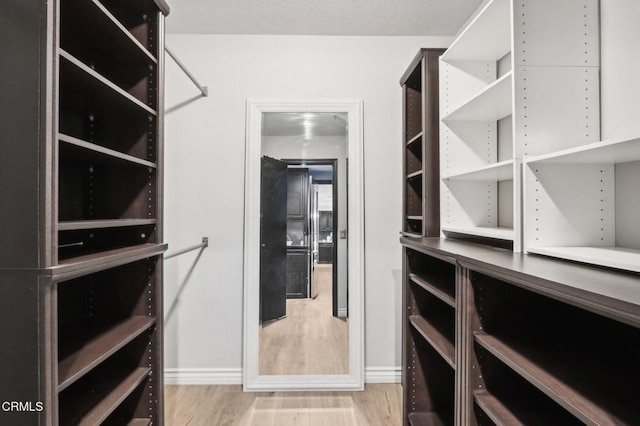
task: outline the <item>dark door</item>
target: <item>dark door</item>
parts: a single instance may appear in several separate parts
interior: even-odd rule
[[[260,321],[264,322],[280,318],[286,315],[286,279],[287,259],[286,238],[287,216],[287,167],[285,163],[268,157],[263,157],[261,163],[261,218],[260,283]]]

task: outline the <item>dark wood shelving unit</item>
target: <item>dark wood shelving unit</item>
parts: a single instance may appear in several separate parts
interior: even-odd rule
[[[403,332],[403,350],[404,424],[437,424],[454,425],[454,412],[456,356],[456,301],[455,290],[456,268],[454,260],[444,256],[440,258],[431,258],[416,250],[405,249],[404,253]]]
[[[404,205],[403,212],[403,232],[412,235],[438,236],[440,232],[439,219],[439,192],[438,188],[439,176],[439,88],[438,77],[439,57],[445,49],[421,49],[413,60],[400,80],[403,93],[403,176]]]
[[[509,250],[442,238],[417,238],[401,237],[405,255],[408,319],[411,326],[405,340],[405,353],[410,362],[403,365],[404,375],[405,408],[407,415],[437,413],[446,424],[477,425],[634,425],[640,423],[640,413],[632,391],[640,379],[640,287],[639,275],[568,263],[558,260],[515,253]],[[447,413],[442,404],[447,391],[455,402],[447,405],[454,413]],[[443,373],[454,365],[456,371],[447,378]],[[454,354],[449,367],[444,367],[453,350]],[[432,404],[433,398],[440,398],[438,407]],[[456,304],[452,310],[451,297]]]
[[[12,56],[16,69],[2,76],[13,84],[0,99],[0,113],[9,123],[2,128],[3,155],[0,159],[0,176],[5,184],[0,186],[0,198],[13,200],[0,210],[0,220],[9,230],[0,242],[0,323],[13,326],[0,328],[0,338],[9,349],[0,353],[0,401],[42,401],[42,412],[0,413],[0,424],[53,426],[83,424],[163,425],[162,255],[167,249],[162,233],[164,17],[170,12],[164,0],[52,0],[10,0],[8,16],[0,16],[0,36],[17,44]]]

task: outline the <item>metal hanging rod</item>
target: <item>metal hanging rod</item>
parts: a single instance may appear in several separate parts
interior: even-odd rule
[[[178,256],[185,253],[199,249],[203,249],[207,247],[208,247],[208,237],[203,237],[202,239],[202,243],[189,247],[182,249],[164,256],[164,260],[170,259],[170,258]]]
[[[206,86],[202,86],[196,79],[189,71],[183,63],[171,52],[169,48],[165,46],[165,50],[167,53],[176,63],[191,80],[198,88],[201,92],[203,97],[208,97],[208,89]]]

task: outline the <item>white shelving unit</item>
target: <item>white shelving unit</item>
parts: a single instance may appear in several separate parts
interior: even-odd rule
[[[637,213],[640,208],[637,185],[640,180],[640,135],[633,137],[605,141],[525,159],[524,223],[526,251],[575,261],[640,272],[640,233],[637,229]]]
[[[465,236],[504,240],[512,243],[513,250],[518,252],[524,250],[522,208],[523,204],[522,161],[527,156],[539,156],[596,142],[600,139],[599,90],[599,0],[492,0],[481,9],[441,58],[440,71],[440,116],[441,223],[444,236]]]

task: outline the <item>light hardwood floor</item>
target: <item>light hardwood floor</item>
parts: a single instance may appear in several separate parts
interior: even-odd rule
[[[364,392],[281,392],[243,393],[240,385],[196,386],[165,386],[165,423],[170,426],[224,426],[228,425],[247,426],[398,426],[402,425],[401,388],[400,384],[371,384],[366,386]]]
[[[261,326],[259,348],[259,375],[305,375],[348,374],[348,319],[332,317],[332,264],[317,264],[314,270],[314,278],[318,296],[314,299],[287,299],[287,317]]]

